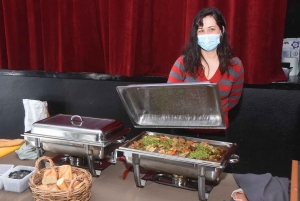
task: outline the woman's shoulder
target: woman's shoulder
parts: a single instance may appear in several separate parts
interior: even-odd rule
[[[180,61],[178,62],[183,63],[184,55],[180,55],[177,59],[176,61]]]
[[[184,60],[183,62],[184,56],[185,55],[182,55],[178,57],[173,66],[175,66],[179,68],[182,68],[184,65]]]
[[[232,64],[233,65],[237,65],[242,66],[242,62],[239,58],[235,56],[236,57],[232,57],[230,60]]]
[[[244,72],[244,68],[241,60],[237,57],[233,57],[230,59],[231,63],[230,68],[231,68],[235,71],[239,73],[243,73]]]

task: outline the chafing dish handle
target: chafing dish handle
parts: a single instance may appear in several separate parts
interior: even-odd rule
[[[77,126],[82,126],[83,120],[81,116],[77,115],[74,115],[72,116],[70,122],[71,120],[72,125]],[[80,119],[80,122],[78,123],[74,120],[72,119],[76,118],[76,117]]]
[[[81,116],[77,115],[73,115],[71,118],[71,120],[72,122],[74,118],[78,117],[82,123],[83,121],[83,120]]]
[[[238,163],[240,159],[240,157],[238,155],[234,154],[232,154],[230,160],[229,158],[229,163]]]
[[[205,195],[205,167],[203,166],[198,166],[198,193],[199,199],[200,201],[204,201],[206,200]]]

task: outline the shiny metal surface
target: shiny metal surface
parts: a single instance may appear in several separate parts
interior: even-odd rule
[[[115,141],[108,142],[105,144],[101,142],[92,142],[94,143],[83,141],[75,141],[64,139],[58,140],[58,139],[47,136],[26,133],[25,132],[23,136],[29,136],[34,139],[39,139],[40,146],[36,146],[35,141],[28,140],[28,141],[32,146],[37,147],[42,147],[45,151],[49,151],[54,153],[67,154],[75,156],[81,156],[85,157],[86,156],[85,147],[91,144],[93,152],[93,157],[98,158],[96,159],[101,159],[105,158],[108,154],[110,154],[117,148],[124,143],[125,137],[124,139],[124,135],[128,133],[130,130],[129,128],[125,128],[114,135],[117,139],[113,140]]]
[[[107,155],[111,154],[113,158],[115,157],[114,150],[124,143],[125,137],[124,137],[131,129],[124,127],[122,123],[119,120],[84,117],[76,115],[69,115],[59,114],[37,122],[32,125],[32,131],[26,132],[22,135],[32,146],[36,147],[39,152],[41,157],[42,153],[42,150],[60,154],[68,154],[72,156],[79,156],[100,159],[104,159]]]
[[[193,159],[182,157],[156,153],[145,151],[137,150],[132,148],[128,148],[131,142],[139,139],[146,134],[149,135],[156,135],[174,137],[178,137],[173,135],[158,133],[145,131],[140,134],[123,145],[119,147],[118,151],[123,152],[126,159],[127,163],[132,164],[139,164],[139,166],[149,170],[160,171],[162,172],[180,175],[192,178],[198,178],[199,174],[199,170],[203,167],[205,171],[202,172],[207,180],[216,182],[222,172],[230,161],[231,158],[238,146],[234,143],[222,142],[203,139],[180,136],[182,138],[193,141],[200,142],[207,142],[212,145],[219,146],[224,146],[228,148],[227,152],[219,162],[214,162],[202,160]],[[133,155],[136,155],[136,159],[134,159],[139,161],[133,161]],[[234,163],[238,161],[233,160]]]
[[[34,123],[30,132],[26,132],[22,135],[32,146],[36,147],[37,152],[39,157],[41,157],[44,149],[53,153],[64,154],[80,157],[86,157],[87,159],[89,170],[93,177],[97,177],[101,174],[95,170],[94,159],[103,159],[110,155],[110,163],[116,163],[116,155],[117,157],[116,149],[124,142],[125,138],[124,136],[130,131],[130,128],[123,127],[122,123],[120,121],[107,119],[99,119],[86,117],[66,115],[60,114]]]
[[[117,120],[109,119],[104,119],[87,117],[83,117],[76,115],[75,116],[62,114],[59,114],[37,122],[32,125],[31,134],[34,135],[38,135],[54,139],[76,141],[80,142],[81,141],[93,143],[98,142],[106,143],[116,139],[115,134],[116,130],[124,128],[121,122]]]
[[[54,136],[39,134],[32,133],[30,132],[26,132],[20,136],[24,136],[24,140],[25,138],[28,142],[37,141],[34,139],[39,139],[39,143],[41,142],[43,143],[48,142],[62,144],[70,144],[72,147],[74,143],[75,144],[79,144],[79,145],[83,144],[96,146],[100,146],[105,147],[113,143],[120,143],[124,142],[123,136],[128,133],[131,129],[129,128],[123,128],[120,130],[118,130],[112,133],[114,134],[113,138],[109,141],[101,141],[99,142],[95,141],[90,141],[74,139],[61,138]],[[81,133],[78,133],[78,135],[81,135]]]
[[[80,165],[84,165],[84,157],[69,156],[70,164],[71,165],[79,166]]]
[[[181,186],[186,186],[187,180],[188,179],[184,176],[173,174],[173,179],[174,185]]]
[[[219,128],[225,129],[225,123],[219,94],[218,85],[213,83],[174,83],[170,84],[146,84],[122,86],[118,86],[117,90],[125,108],[134,126],[138,128],[152,127],[159,128],[200,128],[204,129]]]

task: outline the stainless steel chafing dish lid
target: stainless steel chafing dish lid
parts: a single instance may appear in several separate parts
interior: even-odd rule
[[[101,146],[114,140],[121,137],[120,134],[125,135],[123,124],[118,120],[97,118],[85,117],[76,115],[72,116],[72,115],[59,114],[33,123],[32,128],[30,133],[25,133],[25,136],[35,137],[48,138],[54,139],[71,141],[97,145]]]
[[[143,84],[123,86],[118,86],[117,90],[125,108],[134,126],[138,128],[146,127],[161,128],[190,128],[213,129],[226,129],[219,92],[218,85],[215,83],[203,82],[195,83],[181,83],[147,84]]]

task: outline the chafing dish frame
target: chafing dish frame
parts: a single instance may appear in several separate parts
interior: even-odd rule
[[[213,129],[226,129],[224,114],[223,114],[219,90],[217,83],[203,82],[195,82],[193,83],[170,83],[148,84],[139,84],[124,86],[118,86],[116,89],[134,127],[139,128],[170,128]],[[136,139],[144,133],[141,134],[134,138],[124,145],[119,147],[118,151],[123,152],[128,163],[133,165],[134,169],[134,176],[137,187],[143,187],[146,181],[141,180],[140,173],[140,166],[148,169],[159,170],[167,164],[176,163],[182,165],[189,164],[196,174],[192,175],[198,179],[198,194],[200,200],[205,200],[205,178],[210,178],[210,180],[218,180],[220,174],[228,163],[237,163],[239,160],[239,156],[233,154],[237,148],[237,144],[203,139],[201,139],[211,144],[216,143],[221,143],[232,146],[224,159],[217,163],[208,161],[191,159],[154,153],[136,150],[127,148],[126,145]],[[151,163],[156,162],[156,168],[145,167],[147,161]],[[191,138],[183,136],[178,136],[187,139],[202,140],[197,138]],[[186,176],[184,171],[177,174]],[[174,135],[162,134],[172,137],[177,137]],[[171,172],[174,174],[177,172]]]
[[[116,148],[117,148],[126,141],[124,136],[132,129],[121,126],[115,130],[115,134],[111,140],[107,141],[87,141],[80,139],[76,140],[76,139],[71,140],[63,137],[52,136],[34,133],[31,133],[31,131],[25,132],[21,134],[26,140],[29,143],[36,148],[36,151],[39,158],[44,154],[44,150],[62,154],[70,154],[63,151],[67,147],[72,147],[71,149],[75,147],[75,150],[72,150],[79,156],[84,156],[87,158],[89,170],[93,177],[97,177],[101,175],[101,171],[95,171],[94,160],[95,156],[100,159],[102,159],[109,155],[111,156],[109,162],[112,163],[116,163],[117,159],[117,152]],[[82,118],[76,114],[71,117],[71,122],[74,117],[80,117],[82,123]],[[44,167],[46,165],[41,163]]]
[[[215,182],[219,183],[219,177],[221,173],[228,163],[237,163],[239,160],[239,156],[233,154],[237,148],[237,144],[203,139],[198,138],[194,138],[182,136],[178,136],[167,134],[145,131],[140,134],[132,139],[127,141],[123,145],[118,148],[118,151],[123,152],[127,163],[132,165],[133,167],[136,186],[141,188],[145,186],[146,180],[141,179],[140,166],[148,170],[153,170],[168,173],[168,169],[170,172],[169,173],[176,174],[198,179],[198,195],[200,200],[205,200],[205,179]],[[166,155],[168,154],[163,154],[129,148],[128,147],[132,142],[139,139],[145,135],[154,135],[167,136],[171,138],[178,137],[191,141],[200,142],[205,141],[212,145],[226,146],[228,150],[223,157],[219,162],[214,162],[202,160],[186,158],[185,157]]]

